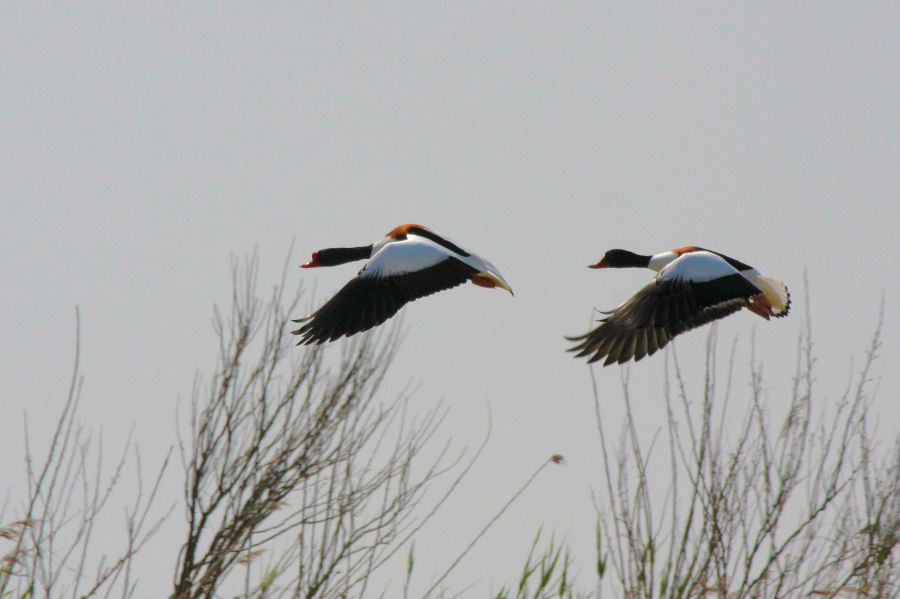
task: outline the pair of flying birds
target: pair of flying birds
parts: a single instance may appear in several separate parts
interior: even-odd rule
[[[650,256],[619,249],[609,250],[592,268],[645,267],[657,272],[655,279],[602,319],[597,327],[583,335],[566,339],[578,343],[569,350],[577,352],[576,357],[589,356],[589,363],[605,358],[604,366],[652,355],[678,334],[746,308],[765,319],[787,315],[791,303],[787,287],[780,281],[762,276],[755,268],[722,254],[694,246],[688,246]],[[292,333],[300,336],[299,344],[322,343],[358,333],[379,325],[392,316],[406,303],[469,281],[482,287],[512,290],[497,268],[488,261],[424,226],[408,223],[397,227],[375,243],[366,246],[318,250],[302,268],[330,266],[366,259],[365,266],[336,295],[310,316],[294,321],[304,324]]]

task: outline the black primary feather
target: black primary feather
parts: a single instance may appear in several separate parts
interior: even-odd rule
[[[352,279],[326,303],[310,316],[292,321],[305,324],[291,333],[301,336],[298,345],[333,341],[342,336],[350,336],[381,324],[397,313],[402,306],[419,298],[460,285],[470,279],[478,270],[454,258],[448,258],[430,267],[406,274],[381,277],[376,273]]]
[[[590,356],[589,363],[606,358],[604,366],[614,363],[623,363],[633,358],[637,361],[660,350],[673,338],[679,334],[732,314],[748,305],[748,298],[760,294],[760,290],[738,273],[707,282],[695,282],[682,279],[657,280],[649,284],[603,319],[598,327],[581,336],[566,338],[570,341],[581,342],[568,350],[577,352],[576,357]]]

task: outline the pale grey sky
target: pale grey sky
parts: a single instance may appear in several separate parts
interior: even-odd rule
[[[881,374],[882,430],[892,435],[900,423],[892,401],[900,389],[897,298],[900,294],[900,116],[900,6],[895,2],[739,3],[515,2],[479,3],[407,2],[376,6],[354,3],[7,3],[0,17],[0,276],[4,289],[0,319],[0,432],[6,441],[0,473],[15,499],[23,481],[22,415],[27,409],[36,441],[44,440],[68,385],[73,349],[73,305],[81,306],[85,424],[102,428],[111,447],[133,423],[146,462],[174,440],[175,404],[189,396],[195,371],[207,372],[215,361],[210,306],[229,300],[230,258],[259,248],[264,286],[272,285],[293,239],[296,265],[320,247],[368,244],[402,222],[424,223],[492,261],[508,279],[517,296],[466,286],[413,303],[404,311],[407,336],[387,386],[393,391],[413,380],[423,411],[442,398],[452,410],[442,434],[465,446],[483,435],[489,401],[495,430],[487,452],[450,507],[418,540],[420,586],[442,570],[516,487],[551,453],[563,453],[568,464],[543,475],[450,581],[453,589],[478,581],[481,595],[516,577],[538,524],[567,537],[589,576],[594,519],[589,490],[601,487],[589,369],[566,353],[563,335],[585,332],[593,307],[611,309],[650,279],[651,272],[598,272],[584,268],[614,246],[649,254],[693,243],[725,252],[789,284],[795,303],[791,318],[767,323],[745,312],[721,322],[720,336],[747,345],[754,330],[776,405],[788,391],[804,304],[803,273],[807,270],[821,389],[836,400],[849,372],[848,356],[861,354],[873,330],[882,293],[886,304]],[[634,393],[645,405],[648,435],[658,423],[664,357],[657,355],[630,368]],[[348,267],[289,272],[290,280],[308,282],[319,304],[356,272]],[[621,415],[618,368],[596,370],[611,422]],[[705,330],[677,339],[682,363],[702,354]],[[159,596],[158,581],[147,580],[147,596]],[[174,552],[161,544],[150,548],[164,558]]]

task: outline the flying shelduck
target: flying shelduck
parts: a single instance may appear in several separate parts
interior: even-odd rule
[[[367,246],[323,249],[313,253],[310,261],[301,268],[332,266],[364,259],[368,259],[356,277],[348,282],[340,291],[313,314],[293,321],[304,324],[292,333],[300,336],[299,344],[322,343],[358,333],[379,325],[395,314],[406,303],[431,294],[457,286],[469,280],[479,286],[489,288],[499,287],[512,293],[511,288],[498,270],[488,261],[473,253],[467,251],[449,239],[421,225],[405,224],[395,228],[380,240]]]
[[[575,357],[590,356],[589,363],[605,358],[604,366],[617,362],[621,364],[632,358],[636,361],[661,349],[676,335],[746,308],[765,319],[787,316],[790,306],[790,294],[783,282],[761,275],[755,268],[720,253],[693,246],[688,246],[651,256],[620,249],[609,250],[602,259],[589,268],[614,268],[637,267],[650,268],[658,273],[653,281],[607,315],[597,327],[583,335],[566,339],[579,343],[568,351],[578,352]]]

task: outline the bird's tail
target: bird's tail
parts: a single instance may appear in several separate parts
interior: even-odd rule
[[[787,315],[789,311],[791,303],[790,293],[786,285],[782,282],[776,279],[768,277],[757,277],[755,282],[761,289],[765,298],[772,307],[773,311],[772,316],[779,317],[783,317]]]

